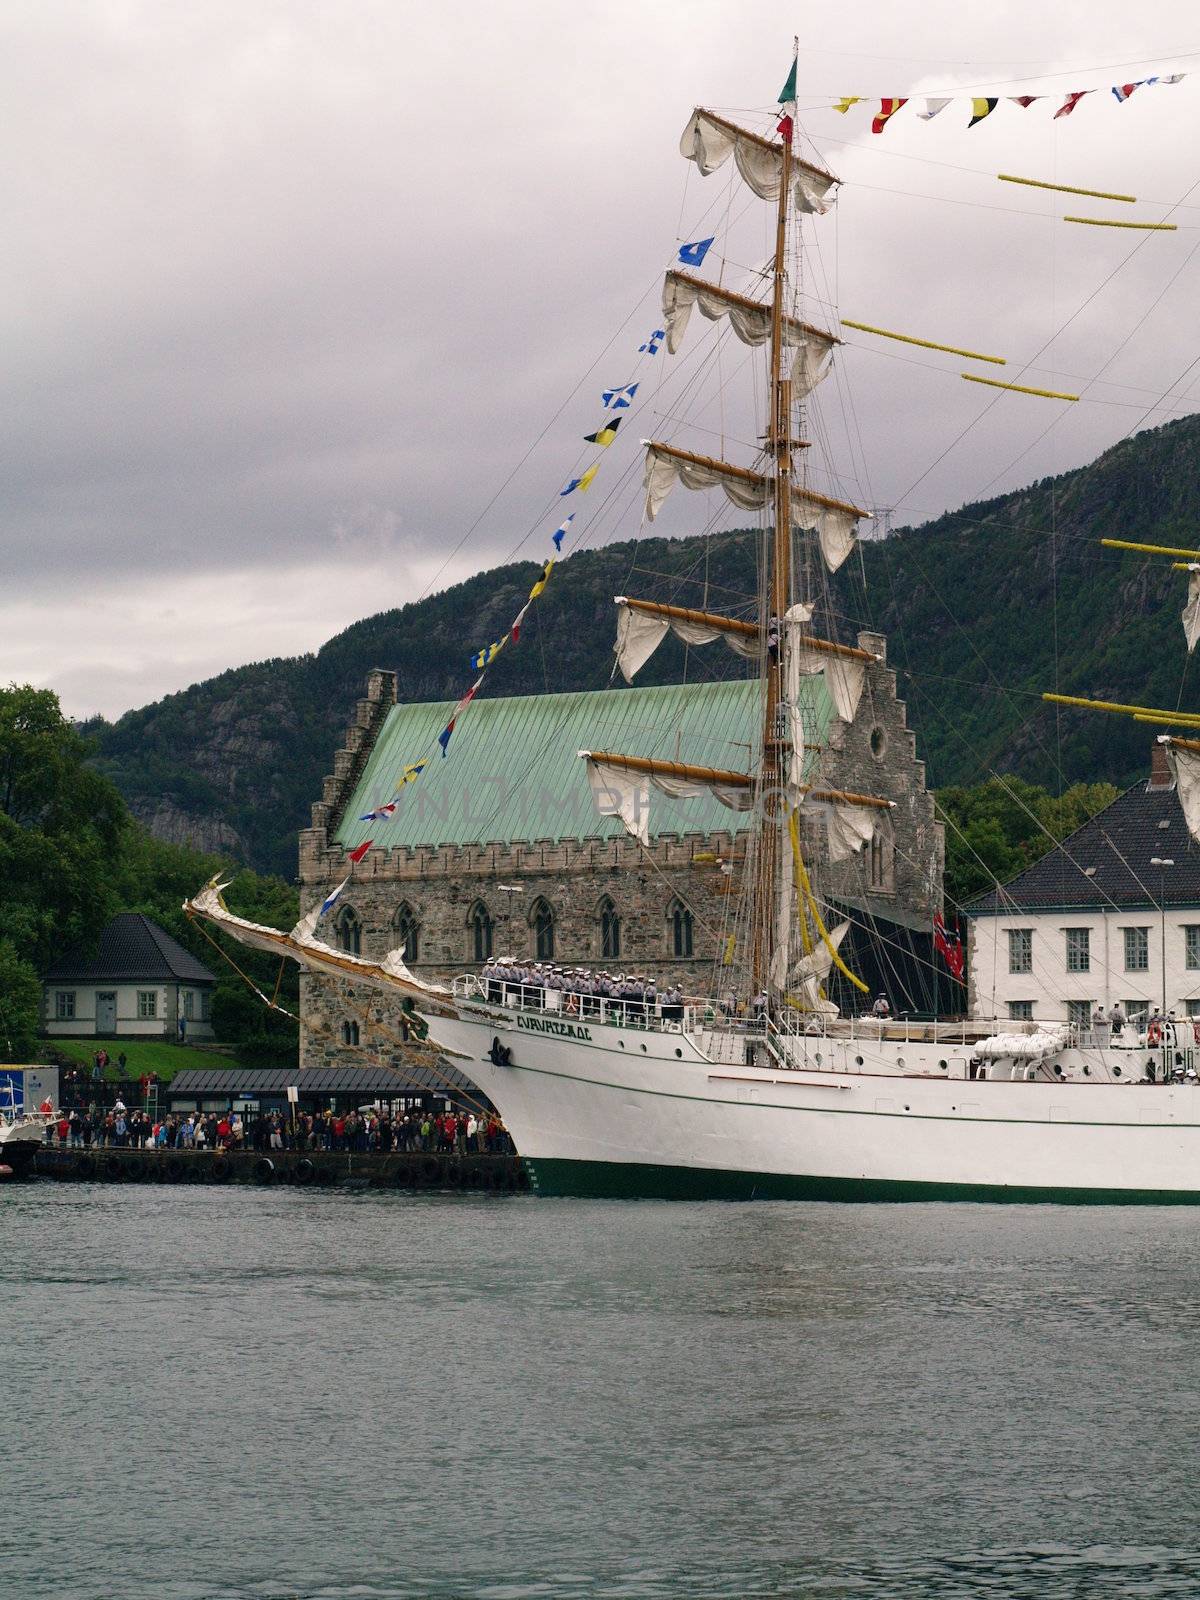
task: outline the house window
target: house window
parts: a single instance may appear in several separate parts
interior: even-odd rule
[[[1009,974],[1029,974],[1033,971],[1032,954],[1033,929],[1009,929],[1008,934],[1009,956]]]
[[[1193,1018],[1200,1017],[1200,999],[1190,999],[1185,1002],[1186,1014],[1189,1018]]]
[[[361,955],[361,923],[352,907],[347,906],[342,909],[335,922],[335,933],[338,948],[348,954]]]
[[[553,910],[545,900],[539,899],[532,906],[530,919],[533,927],[535,954],[538,960],[552,960],[555,953],[555,923]]]
[[[1124,939],[1124,958],[1126,971],[1147,971],[1149,966],[1149,956],[1148,943],[1149,929],[1145,927],[1127,927],[1122,930]]]
[[[342,1022],[341,1033],[343,1046],[354,1047],[359,1046],[359,1025],[357,1021],[346,1020]]]
[[[672,933],[673,953],[678,958],[690,958],[693,954],[693,916],[691,910],[677,899],[671,906],[669,914]]]
[[[489,960],[493,954],[494,934],[495,922],[482,902],[476,902],[471,911],[468,920],[468,925],[471,932],[474,958],[477,963]]]
[[[1011,1020],[1033,1020],[1033,1002],[1029,1000],[1008,1001],[1008,1015]]]
[[[1086,928],[1066,928],[1065,932],[1066,954],[1066,970],[1071,973],[1087,973],[1090,969],[1090,930]]]
[[[1188,970],[1200,970],[1200,925],[1185,925],[1183,930],[1185,938],[1185,963]]]
[[[600,933],[601,955],[603,959],[612,960],[619,959],[621,952],[621,927],[620,918],[612,901],[606,897],[600,904]]]
[[[55,1014],[56,1020],[71,1020],[75,1019],[76,995],[75,991],[55,991]]]
[[[1131,1021],[1139,1018],[1144,1020],[1148,1014],[1151,1003],[1145,999],[1127,999],[1123,1004],[1126,1017]]]
[[[154,990],[137,992],[137,1015],[140,1020],[147,1020],[156,1019],[158,1015],[158,992]]]
[[[205,1023],[211,1019],[211,995],[207,990],[200,993],[200,1020]]]
[[[1090,1000],[1077,1001],[1069,999],[1066,1003],[1067,1019],[1070,1024],[1083,1029],[1090,1027],[1092,1008],[1092,1004]]]
[[[183,1015],[186,1020],[193,1020],[194,1016],[195,996],[194,991],[188,990],[183,992]]]
[[[403,947],[405,964],[414,965],[419,959],[419,927],[414,910],[406,903],[402,903],[395,914],[394,923],[397,944]]]

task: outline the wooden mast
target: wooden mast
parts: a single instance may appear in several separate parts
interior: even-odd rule
[[[788,607],[791,583],[790,539],[791,440],[791,382],[783,373],[783,343],[788,201],[791,183],[793,123],[788,123],[782,146],[771,307],[769,447],[774,459],[774,523],[767,619],[782,619]],[[767,986],[778,889],[780,846],[781,791],[785,751],[778,724],[784,651],[780,648],[767,658],[761,794],[763,802],[758,851],[752,949],[752,982],[756,994]]]

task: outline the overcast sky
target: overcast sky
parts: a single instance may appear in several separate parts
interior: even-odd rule
[[[71,714],[120,713],[239,662],[313,649],[350,622],[520,553],[541,556],[561,485],[600,418],[599,387],[629,377],[679,240],[717,231],[708,274],[740,287],[769,250],[768,209],[723,172],[703,181],[677,150],[692,105],[738,108],[759,128],[788,70],[792,31],[801,24],[800,119],[815,150],[844,180],[834,213],[806,227],[806,314],[830,326],[834,312],[1007,357],[1012,378],[1086,395],[1076,407],[994,394],[961,381],[962,362],[853,334],[815,408],[813,480],[910,521],[1087,460],[1134,428],[1192,409],[1200,217],[1200,20],[1181,0],[966,6],[959,0],[788,7],[775,0],[606,0],[606,4],[268,0],[10,0],[0,13],[0,205],[6,236],[0,259],[0,677],[55,687]],[[644,405],[579,509],[579,536],[593,542],[636,533],[636,437],[652,432],[748,461],[753,364],[696,317],[682,354],[642,368]],[[956,90],[1052,96],[1025,111],[1007,101],[972,131],[961,103],[926,124],[907,105],[880,138],[869,134],[870,106],[832,112],[837,95],[947,94]],[[1137,194],[1138,207],[1067,199],[996,182],[998,170]],[[1141,234],[1062,223],[1073,212],[1176,220],[1176,234]],[[699,528],[717,507],[678,492],[660,521],[667,533]],[[1110,84],[1175,69],[1195,76],[1115,102]],[[1069,119],[1052,119],[1063,90],[1095,88]],[[713,398],[693,400],[686,383],[707,361]]]

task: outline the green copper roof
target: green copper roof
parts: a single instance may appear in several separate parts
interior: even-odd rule
[[[746,771],[759,736],[761,686],[758,680],[741,681],[501,698],[473,702],[462,715],[444,759],[435,740],[454,709],[451,703],[398,705],[390,710],[332,842],[350,849],[370,838],[383,847],[611,837],[623,832],[619,820],[596,814],[579,749],[604,750]],[[655,792],[651,812],[651,834],[722,831],[745,826],[746,818],[709,797],[675,801]],[[821,674],[803,680],[808,738],[821,741],[833,715]],[[426,756],[429,764],[417,780],[400,791],[398,808],[390,821],[360,822],[359,816],[391,800],[402,769]]]

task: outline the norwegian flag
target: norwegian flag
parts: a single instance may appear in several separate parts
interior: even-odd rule
[[[1137,82],[1113,86],[1112,93],[1118,103],[1123,103],[1129,99],[1137,87],[1141,85],[1142,79]]]
[[[934,914],[933,923],[934,946],[944,960],[953,977],[960,982],[964,979],[965,958],[961,938],[956,931],[952,942],[947,932],[941,911]]]

